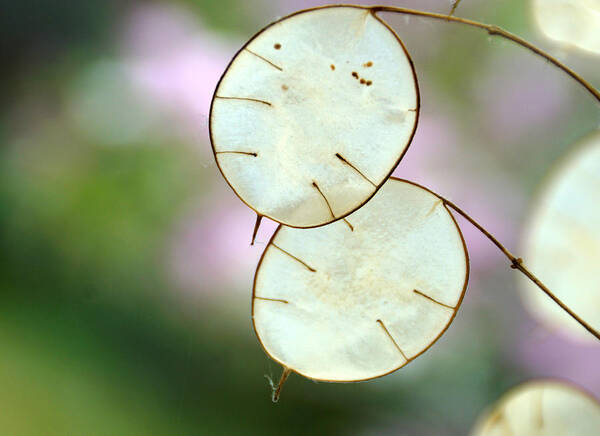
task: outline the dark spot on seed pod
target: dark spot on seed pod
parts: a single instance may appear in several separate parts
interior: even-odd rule
[[[333,72],[335,69],[335,65],[333,64],[331,64],[330,67]]]
[[[276,43],[274,46],[275,49],[278,50],[282,48],[280,47],[282,47],[280,43]]]
[[[358,73],[356,72],[352,72],[352,76],[357,79],[359,79]]]
[[[373,62],[371,61],[368,62],[363,65],[363,66],[368,68],[373,66]]]

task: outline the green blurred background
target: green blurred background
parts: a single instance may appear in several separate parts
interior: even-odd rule
[[[265,224],[254,247],[248,245],[255,217],[229,189],[213,163],[207,131],[208,104],[218,78],[239,46],[265,24],[294,10],[321,4],[310,1],[181,0],[172,2],[27,0],[4,2],[0,16],[0,88],[3,95],[0,122],[0,435],[251,435],[256,434],[465,435],[480,412],[510,386],[536,376],[561,376],[600,394],[599,346],[572,343],[543,330],[522,310],[516,277],[500,254],[461,220],[472,258],[472,277],[463,306],[451,328],[431,350],[402,370],[378,380],[354,384],[317,383],[292,375],[278,404],[271,403],[268,377],[276,380],[282,370],[265,356],[252,330],[249,309],[254,267],[275,225]],[[389,21],[403,39],[416,64],[423,100],[422,121],[412,146],[395,174],[425,184],[462,205],[510,247],[518,251],[520,235],[539,183],[572,143],[600,124],[598,108],[582,89],[554,67],[520,48],[476,30],[424,19],[389,16]],[[541,45],[600,86],[600,57],[568,53],[537,34],[527,0],[464,0],[456,14],[502,26]],[[449,12],[448,0],[390,1],[394,5]]]

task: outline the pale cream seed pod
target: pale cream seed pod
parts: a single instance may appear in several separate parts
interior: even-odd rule
[[[365,380],[385,375],[405,365],[427,350],[448,328],[461,304],[468,281],[469,265],[466,246],[456,222],[441,198],[424,188],[410,182],[391,178],[370,202],[344,220],[314,229],[297,229],[280,226],[267,246],[256,272],[252,305],[253,322],[257,335],[267,354],[287,369],[312,379],[341,382]]]
[[[210,116],[211,141],[217,164],[226,180],[239,197],[260,216],[265,216],[288,226],[306,228],[324,225],[347,216],[367,202],[389,177],[407,150],[416,129],[420,102],[416,76],[412,62],[400,39],[391,28],[367,7],[333,6],[300,11],[269,25],[250,40],[236,55],[219,82],[213,99]]]
[[[471,436],[590,436],[598,434],[600,430],[600,403],[589,394],[570,384],[555,380],[535,380],[518,386],[507,393],[495,404],[488,410],[483,413],[472,430]]]

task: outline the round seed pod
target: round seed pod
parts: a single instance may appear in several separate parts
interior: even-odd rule
[[[532,435],[541,436],[588,436],[597,434],[600,427],[600,405],[598,401],[585,392],[571,385],[558,381],[544,380],[525,383],[513,389],[506,394],[489,410],[485,412],[478,421],[470,436],[528,436]]]
[[[533,0],[532,5],[533,15],[536,23],[541,32],[547,37],[568,47],[574,47],[591,53],[600,54],[600,0]]]
[[[461,304],[468,281],[469,265],[467,251],[461,232],[442,199],[426,189],[410,182],[391,178],[369,203],[345,219],[322,227],[303,230],[280,226],[265,249],[255,276],[252,305],[252,316],[256,333],[267,354],[288,369],[311,379],[341,382],[365,380],[385,375],[400,368],[427,350],[447,329]]]
[[[260,215],[292,227],[308,228],[320,226],[343,218],[366,203],[389,177],[406,151],[415,132],[420,104],[416,75],[410,58],[400,39],[387,24],[364,6],[330,6],[298,12],[269,25],[250,40],[234,57],[216,88],[210,112],[210,137],[217,164],[226,180],[241,200]]]
[[[599,274],[600,256],[600,131],[583,140],[575,150],[563,160],[542,186],[524,233],[523,252],[529,268],[571,309],[595,329],[600,331],[600,278]],[[597,340],[528,280],[521,279],[522,293],[526,306],[535,317],[551,331],[557,330],[575,339]]]

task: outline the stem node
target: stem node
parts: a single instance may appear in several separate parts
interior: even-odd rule
[[[489,35],[502,35],[502,31],[501,30],[498,26],[494,25],[490,25],[488,29],[487,30]]]
[[[512,263],[510,267],[513,269],[518,269],[522,268],[523,259],[521,258],[516,258],[512,260]]]

